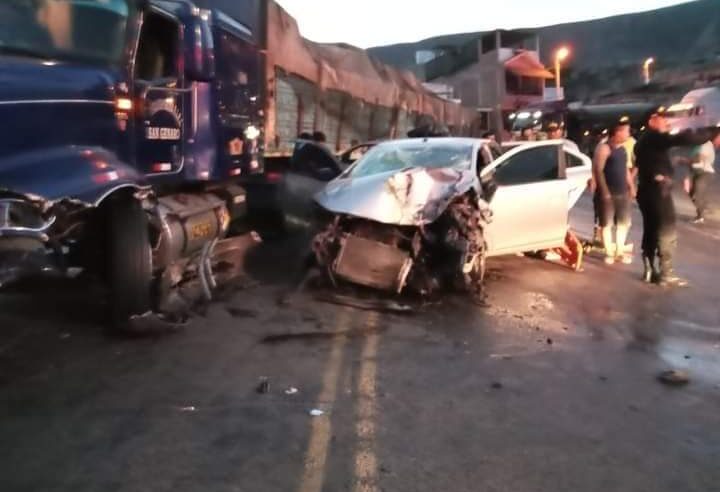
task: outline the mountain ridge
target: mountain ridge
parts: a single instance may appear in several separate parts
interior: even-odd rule
[[[567,43],[573,50],[573,58],[569,61],[575,68],[580,69],[636,63],[652,55],[662,62],[675,63],[679,61],[703,59],[720,54],[720,0],[697,0],[655,10],[613,16],[597,19],[560,24],[530,29],[537,32],[541,41],[541,59],[547,64],[556,46]],[[384,62],[402,68],[416,68],[415,51],[440,47],[457,48],[489,31],[474,32],[443,35],[412,42],[369,48],[368,53]]]

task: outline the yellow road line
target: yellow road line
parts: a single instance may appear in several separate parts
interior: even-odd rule
[[[366,339],[362,350],[360,374],[357,384],[356,424],[357,446],[355,457],[354,469],[355,477],[354,492],[379,492],[378,477],[378,462],[375,452],[377,404],[376,382],[377,378],[377,355],[380,336],[375,330],[380,317],[374,312],[368,316],[367,327],[371,333]]]
[[[325,476],[325,470],[329,447],[332,423],[329,414],[313,418],[310,439],[305,457],[305,464],[303,476],[298,489],[299,492],[321,492]],[[324,372],[322,389],[318,399],[319,407],[323,404],[332,404],[336,398],[340,371],[347,339],[345,336],[339,336],[334,339],[329,358]],[[336,332],[346,331],[351,318],[347,311],[343,311],[339,316]]]

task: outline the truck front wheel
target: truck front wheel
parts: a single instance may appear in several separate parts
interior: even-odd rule
[[[112,326],[117,330],[127,330],[131,316],[147,313],[151,308],[152,259],[147,216],[139,200],[131,196],[124,195],[111,198],[107,203],[106,226],[107,241],[106,245],[107,277],[110,295],[109,302]]]

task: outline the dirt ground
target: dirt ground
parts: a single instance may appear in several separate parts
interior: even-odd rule
[[[195,317],[179,334],[137,339],[112,338],[103,333],[97,297],[78,284],[47,284],[34,291],[0,296],[0,490],[4,492],[67,491],[250,491],[457,491],[555,492],[560,491],[713,491],[720,485],[720,262],[720,223],[717,216],[701,227],[687,223],[692,208],[682,198],[678,271],[692,281],[689,289],[665,290],[639,282],[640,265],[606,267],[599,258],[588,258],[583,273],[574,273],[556,264],[519,256],[489,260],[487,306],[475,306],[460,296],[450,296],[405,315],[364,311],[317,301],[314,292],[305,292],[288,303],[279,302],[296,268],[299,248],[276,242],[260,246],[247,267],[254,282]],[[665,369],[687,370],[690,384],[670,388],[655,379]],[[593,212],[584,198],[571,219],[579,232],[588,233]],[[633,232],[635,244],[640,230],[638,218]]]

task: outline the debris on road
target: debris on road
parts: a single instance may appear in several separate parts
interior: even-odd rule
[[[269,393],[270,389],[270,386],[269,379],[265,377],[261,377],[260,382],[256,389],[256,392],[260,394],[265,394]]]
[[[318,409],[313,409],[309,411],[309,414],[314,417],[317,417],[322,416],[326,413],[322,410]]]
[[[293,341],[304,341],[329,340],[341,337],[349,337],[347,338],[361,337],[382,332],[386,330],[388,326],[376,326],[364,325],[364,326],[346,330],[330,331],[299,332],[295,333],[284,333],[267,335],[261,339],[260,343],[265,344],[274,344]]]
[[[59,336],[60,339],[63,340],[69,339],[71,336],[71,334],[66,332],[62,333]]]
[[[305,341],[334,339],[339,336],[345,336],[346,332],[302,332],[298,333],[290,333],[274,334],[263,337],[260,343],[265,344],[275,344],[284,342],[305,340]]]
[[[683,386],[689,383],[690,380],[687,372],[679,370],[668,370],[661,373],[658,377],[659,381],[667,385],[672,386]]]
[[[351,307],[362,310],[386,312],[398,314],[409,314],[413,312],[413,308],[408,305],[399,303],[393,300],[375,299],[363,299],[350,296],[334,294],[315,295],[316,300],[327,303]]]
[[[528,294],[528,303],[531,309],[536,311],[539,310],[551,311],[551,310],[555,309],[555,305],[551,299],[546,295],[542,293],[533,292]]]
[[[156,336],[175,333],[179,331],[188,323],[188,317],[185,312],[177,315],[167,315],[148,312],[147,313],[130,317],[123,331],[124,336],[133,337]]]
[[[501,389],[503,388],[503,384],[499,382],[493,382],[491,385],[492,388],[495,389]]]
[[[181,412],[194,412],[197,410],[195,406],[184,406],[182,407],[178,407],[178,410]]]
[[[234,318],[255,318],[259,315],[256,311],[248,309],[233,307],[226,307],[226,311]]]
[[[294,387],[290,387],[285,390],[285,394],[288,395],[294,395],[298,393],[300,391],[296,388]]]
[[[554,342],[553,341],[551,338],[547,338],[547,344],[549,345],[553,345]]]

